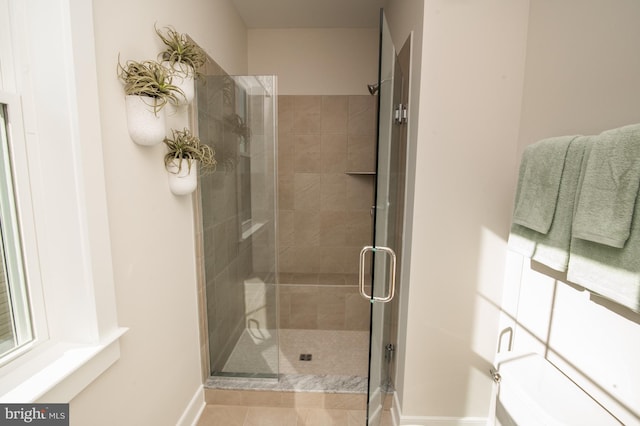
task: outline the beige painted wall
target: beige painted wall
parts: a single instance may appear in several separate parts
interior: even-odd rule
[[[378,77],[378,29],[354,29],[348,28],[310,29],[250,29],[248,38],[249,62],[249,74],[278,74],[278,90],[280,95],[368,95],[366,84],[376,82]]]
[[[640,57],[639,53],[640,27],[640,2],[624,0],[612,0],[605,3],[597,0],[570,0],[559,2],[532,0],[531,4],[521,129],[519,139],[520,149],[544,137],[568,134],[592,134],[623,125],[640,122]],[[640,425],[640,366],[637,361],[640,357],[640,316],[562,282],[563,276],[534,272],[528,262],[515,254],[510,260],[510,269],[515,272],[506,283],[507,294],[513,296],[505,300],[505,309],[517,318],[514,350],[544,353],[571,378],[581,385],[626,425]]]
[[[116,78],[116,62],[120,53],[121,60],[154,59],[161,47],[153,29],[155,21],[159,26],[172,25],[182,32],[187,32],[230,73],[245,73],[247,69],[246,29],[229,1],[188,0],[180,2],[94,0],[93,4],[104,159],[118,318],[120,325],[131,328],[121,341],[121,359],[71,402],[71,424],[76,425],[171,425],[175,424],[201,385],[199,350],[192,204],[190,197],[176,197],[170,193],[162,161],[164,146],[142,147],[133,144],[127,133],[122,86]],[[174,127],[187,125],[186,111],[180,111],[168,121]]]
[[[530,32],[527,50],[527,65],[520,135],[520,151],[529,144],[547,136],[577,133],[590,134],[609,128],[640,121],[640,59],[638,42],[640,29],[636,23],[639,15],[640,3],[630,0],[615,0],[604,3],[598,0],[550,2],[539,0],[531,0]]]
[[[525,146],[543,137],[571,133],[591,133],[638,121],[640,106],[640,57],[637,52],[639,6],[637,2],[617,1],[613,4],[591,1],[552,2],[532,0],[528,19],[526,1],[512,5],[510,26],[502,25],[495,2],[482,2],[476,6],[430,2],[422,15],[420,2],[391,1],[385,6],[396,46],[414,29],[412,107],[420,93],[420,123],[414,121],[415,105],[411,115],[409,165],[413,167],[415,182],[409,173],[408,205],[415,199],[414,219],[405,225],[413,226],[412,265],[403,281],[401,323],[407,326],[406,336],[400,336],[397,385],[403,418],[442,415],[456,417],[486,415],[489,386],[482,376],[495,342],[495,309],[481,301],[484,296],[495,304],[500,292],[494,283],[500,280],[500,264],[504,255],[504,237],[509,225],[516,162]],[[520,304],[507,297],[503,309],[518,316],[516,350],[550,350],[550,358],[628,424],[638,424],[638,365],[639,317],[573,288],[519,264],[509,277],[524,275],[523,281],[506,281],[507,294],[516,297],[521,290]],[[512,44],[505,46],[492,32],[480,33],[482,25],[508,31]],[[525,51],[526,64],[521,121],[518,131],[519,94]],[[501,136],[491,137],[487,132],[495,125]],[[549,326],[552,299],[557,310]],[[483,345],[478,343],[479,329],[484,329]],[[471,13],[472,7],[484,8],[484,14]],[[449,220],[445,212],[459,211]],[[492,247],[480,242],[493,240]],[[425,26],[422,39],[422,16]],[[425,165],[416,171],[415,164]]]
[[[492,0],[453,3],[441,0],[426,2],[410,2],[390,1],[387,10],[396,44],[403,42],[410,29],[416,30],[412,69],[412,99],[410,111],[418,101],[421,109],[411,112],[410,121],[408,203],[413,205],[413,214],[406,223],[411,232],[410,265],[403,278],[402,304],[406,317],[401,318],[401,325],[406,324],[406,333],[399,349],[399,371],[397,381],[403,420],[434,421],[435,416],[456,419],[463,417],[483,418],[488,415],[491,387],[487,372],[491,364],[495,347],[507,235],[510,219],[525,57],[528,1],[503,2]]]

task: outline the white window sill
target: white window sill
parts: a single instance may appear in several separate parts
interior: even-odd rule
[[[45,402],[67,403],[114,363],[120,357],[119,338],[129,329],[125,328],[118,328],[98,344],[90,345],[84,345],[65,343],[59,343],[47,348],[36,356],[23,363],[2,379],[4,383],[0,389],[0,403],[22,403]]]

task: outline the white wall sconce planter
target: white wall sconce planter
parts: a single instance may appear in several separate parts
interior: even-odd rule
[[[206,53],[191,39],[185,34],[179,33],[173,27],[169,26],[162,29],[154,28],[157,34],[166,48],[157,57],[163,61],[163,66],[169,69],[172,76],[172,84],[179,87],[182,91],[184,95],[177,105],[182,105],[190,103],[194,99],[195,91],[194,79],[201,77],[199,70],[206,63],[207,59]]]
[[[166,164],[168,175],[169,188],[174,195],[186,195],[192,193],[197,188],[198,174],[198,160],[175,159]]]
[[[158,107],[156,99],[148,96],[129,95],[125,96],[127,122],[129,135],[135,143],[145,146],[150,146],[158,144],[163,141],[166,134],[166,125],[165,110]]]
[[[177,103],[183,94],[181,90],[171,83],[170,71],[159,63],[154,61],[144,61],[140,62],[129,60],[123,66],[118,59],[118,77],[124,83],[124,87],[127,116],[127,122],[130,135],[135,142],[141,145],[153,145],[161,142],[166,134],[165,117],[164,107],[169,103]]]
[[[188,128],[181,130],[171,129],[171,136],[164,138],[164,143],[167,148],[167,152],[164,158],[165,167],[168,172],[170,190],[176,195],[184,195],[193,192],[197,186],[198,170],[201,166],[205,170],[211,170],[215,169],[216,162],[213,149],[207,145],[202,143],[198,137],[193,135]]]

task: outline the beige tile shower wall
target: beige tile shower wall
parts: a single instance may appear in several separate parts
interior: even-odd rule
[[[352,172],[371,172],[375,171],[376,96],[289,96],[278,97],[278,115],[279,267],[281,288],[280,324],[282,328],[331,329],[364,329],[368,327],[368,303],[357,295],[358,254],[361,247],[372,242],[372,221],[370,210],[373,204],[374,176],[348,174]]]
[[[291,284],[281,284],[279,309],[280,313],[280,328],[289,329],[338,330],[367,330],[369,326],[369,313],[370,303],[361,297],[356,286],[346,286]]]

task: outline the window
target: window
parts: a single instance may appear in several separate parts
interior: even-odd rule
[[[0,0],[0,229],[0,265],[9,283],[0,302],[10,332],[4,337],[0,363],[0,402],[69,401],[117,360],[120,356],[119,339],[126,330],[117,325],[102,155],[91,3],[80,0]]]
[[[14,194],[8,114],[8,104],[0,103],[0,365],[7,355],[32,340],[33,336],[22,257],[22,252]]]

